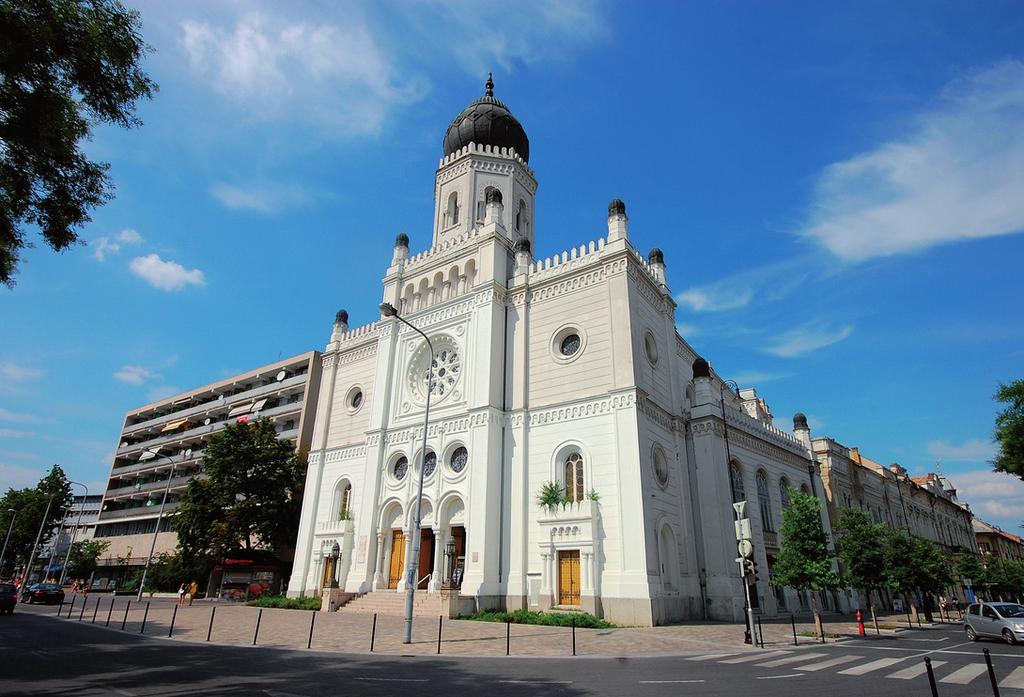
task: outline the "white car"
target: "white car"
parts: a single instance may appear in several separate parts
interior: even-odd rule
[[[974,603],[969,606],[964,618],[965,630],[968,640],[975,641],[984,637],[1001,638],[1009,644],[1015,644],[1019,641],[1024,642],[1024,606],[1014,603],[994,602],[992,603]]]

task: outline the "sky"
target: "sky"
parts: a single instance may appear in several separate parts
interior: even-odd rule
[[[59,256],[41,244],[26,251],[14,289],[0,289],[0,489],[33,484],[55,462],[94,493],[104,487],[125,412],[151,401],[326,344],[336,310],[347,308],[353,328],[374,320],[395,234],[408,232],[413,255],[430,245],[434,178],[446,126],[482,90],[487,74],[528,133],[537,180],[535,252],[541,259],[603,235],[608,200],[625,200],[635,247],[663,249],[680,332],[723,376],[757,388],[784,429],[797,410],[807,413],[814,436],[829,436],[883,463],[899,462],[915,476],[941,468],[980,517],[1014,532],[1024,519],[1024,482],[991,471],[996,386],[1024,376],[1024,328],[1019,267],[1024,249],[1024,7],[1014,2],[534,2],[225,2],[137,2],[151,52],[144,65],[161,90],[138,110],[144,126],[129,131],[100,127],[85,147],[90,157],[109,162],[117,194],[80,233],[85,243]]]

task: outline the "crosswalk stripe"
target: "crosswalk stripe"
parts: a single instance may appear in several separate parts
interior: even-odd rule
[[[890,674],[884,677],[899,679],[913,679],[927,671],[925,664],[921,661],[907,668]],[[932,661],[931,666],[935,668],[945,664],[945,661]]]
[[[967,665],[944,677],[937,681],[943,683],[967,684],[979,675],[987,671],[987,666],[981,663]]]
[[[883,658],[864,664],[843,670],[837,673],[847,675],[861,675],[887,667],[905,660],[902,658]]]
[[[828,654],[822,653],[806,653],[798,655],[774,660],[763,663],[755,664],[759,667],[775,667],[790,663],[826,656]]]
[[[763,658],[767,658],[775,656],[781,656],[788,655],[790,651],[775,651],[766,653],[743,656],[720,661],[718,662],[725,664],[734,664],[755,661]]]
[[[864,658],[863,656],[851,656],[847,655],[816,663],[809,664],[802,666],[796,666],[794,669],[804,671],[816,671],[857,660]]]
[[[1024,666],[1016,668],[999,683],[999,687],[1024,689]]]
[[[726,653],[724,654],[712,654],[695,656],[684,659],[688,661],[696,661],[715,660],[720,658],[724,658],[737,655],[734,653]]]

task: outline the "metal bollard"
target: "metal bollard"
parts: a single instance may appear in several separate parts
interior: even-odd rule
[[[442,629],[443,619],[443,615],[439,615],[438,636],[437,650],[437,654],[440,655],[441,653]]]
[[[931,663],[931,659],[928,657],[924,658],[932,696],[933,697],[938,697],[937,687]]]
[[[258,614],[257,621],[254,633],[253,643],[254,647],[257,643],[258,634],[260,626],[262,614],[262,608],[260,608]]]
[[[798,641],[797,636],[795,625],[795,614],[791,612],[791,624],[793,636],[793,641],[794,645],[798,645]]]
[[[307,649],[310,649],[313,636],[316,614],[317,610],[313,610],[311,614],[312,614],[309,634],[307,645]]]
[[[123,621],[122,620],[121,630],[125,630],[127,620],[129,613],[131,602],[130,598],[126,604],[125,611]]]
[[[506,656],[510,656],[510,630],[511,622],[507,618],[506,623]]]
[[[93,624],[95,623],[98,612],[98,609],[100,604],[101,598],[97,596],[96,603],[96,604],[94,608],[94,613],[91,622]]]
[[[572,625],[572,655],[576,657],[576,631],[575,618],[573,618]]]
[[[145,627],[148,616],[148,612],[150,607],[150,601],[147,601],[141,628],[140,630],[140,634],[144,634]]]
[[[371,631],[371,636],[370,651],[372,654],[374,647],[375,635],[375,631],[377,620],[377,613],[374,613],[373,617],[373,621]]]
[[[110,608],[109,606],[108,614],[105,625],[107,627],[109,627],[110,622],[112,615],[112,613],[116,599],[117,598],[112,596],[111,601]]]
[[[764,649],[763,631],[761,617],[759,614],[757,617],[757,626],[758,632],[760,639],[760,647]]]
[[[69,620],[73,612],[73,609],[77,598],[78,597],[73,595],[72,600],[69,607],[69,611],[67,617]]]
[[[79,621],[82,621],[86,607],[87,603],[87,599],[83,597],[83,602],[80,611]]]
[[[826,641],[824,630],[824,623],[823,621],[819,619],[820,625],[820,637],[823,644],[825,645]]]
[[[62,613],[64,602],[65,604],[65,599],[62,595],[61,601],[57,609],[57,617],[60,617]]]
[[[206,641],[209,642],[211,637],[215,614],[217,608],[215,604],[212,608]]]
[[[176,618],[176,614],[178,605],[175,604],[173,609],[171,622],[169,627],[168,638],[172,637],[173,630]]]
[[[988,672],[994,697],[999,697],[1000,695],[996,678],[990,655],[989,649],[985,648],[983,652],[986,662]]]

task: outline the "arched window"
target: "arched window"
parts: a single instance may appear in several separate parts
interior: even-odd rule
[[[729,465],[729,475],[732,500],[735,503],[745,500],[745,492],[742,478],[742,474],[737,463],[734,462]]]
[[[449,196],[445,215],[447,225],[450,226],[457,224],[459,221],[459,214],[458,197],[457,192],[452,192]]]
[[[567,457],[565,463],[565,488],[566,494],[571,502],[581,502],[584,498],[584,486],[583,463],[582,457],[579,452],[574,452]]]
[[[767,479],[764,470],[757,473],[756,482],[762,529],[765,531],[773,531],[773,524]]]
[[[780,501],[783,509],[788,508],[790,501],[790,495],[789,491],[791,486],[788,480],[784,476],[780,481],[779,488],[780,486]]]
[[[527,219],[526,212],[526,204],[524,200],[520,200],[515,219],[515,230],[525,232]]]
[[[810,495],[810,490],[807,484],[805,483],[800,485],[800,492],[806,495]]]
[[[665,524],[661,529],[658,537],[660,569],[663,591],[674,592],[678,587],[678,578],[679,566],[678,549],[673,531],[669,525]]]
[[[338,496],[338,520],[347,520],[351,519],[351,504],[352,488],[350,483],[346,480],[341,483]]]

